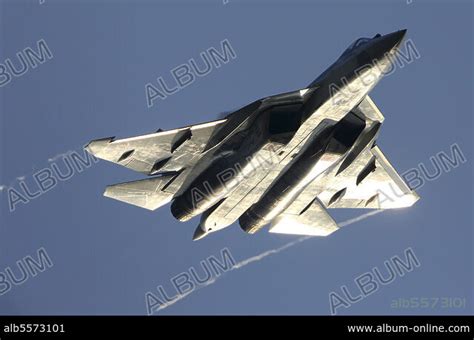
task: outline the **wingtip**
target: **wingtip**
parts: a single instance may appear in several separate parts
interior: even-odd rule
[[[93,140],[88,143],[84,148],[86,151],[95,156],[98,156],[107,146],[110,143],[115,140],[115,136],[111,137],[110,137]]]

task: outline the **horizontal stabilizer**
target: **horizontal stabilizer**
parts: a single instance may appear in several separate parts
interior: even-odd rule
[[[298,215],[284,212],[275,219],[268,232],[274,233],[317,236],[326,236],[337,230],[338,228],[337,224],[332,217],[328,214],[326,210],[316,198]]]
[[[178,175],[174,174],[171,174],[169,175],[156,177],[135,181],[116,184],[107,187],[104,193],[104,196],[108,197],[146,209],[150,210],[154,210],[166,204],[171,201],[173,197],[173,193],[167,192],[162,190]]]

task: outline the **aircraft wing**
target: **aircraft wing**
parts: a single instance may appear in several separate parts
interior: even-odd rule
[[[416,192],[411,190],[389,162],[378,146],[374,146],[370,148],[368,146],[354,161],[347,169],[336,175],[336,169],[332,169],[331,171],[310,185],[317,187],[313,190],[320,191],[318,197],[326,208],[357,208],[390,209],[406,207],[413,205],[419,198]]]
[[[210,138],[215,130],[223,124],[226,119],[206,123],[167,131],[163,131],[130,138],[115,140],[114,137],[95,140],[90,142],[86,147],[87,151],[97,157],[126,167],[139,172],[150,175],[160,172],[178,171],[184,168],[195,164]]]
[[[342,171],[337,166],[331,169],[310,184],[312,192],[316,194],[326,208],[356,208],[389,209],[407,207],[415,203],[419,198],[416,192],[412,191],[393,167],[382,152],[378,146],[368,145],[351,161],[349,166]],[[374,123],[383,123],[384,117],[370,97],[366,96],[355,110],[361,114]]]
[[[419,196],[407,186],[377,146],[366,148],[352,164],[341,173],[336,175],[338,166],[330,170],[316,179],[309,185],[302,192],[285,211],[273,220],[269,232],[287,234],[321,236],[327,236],[338,229],[337,224],[328,213],[327,208],[351,208],[390,209],[410,206],[418,200]]]
[[[291,204],[285,211],[273,220],[269,232],[276,233],[303,235],[326,236],[338,229],[337,223],[328,213],[327,208],[356,208],[389,209],[410,206],[418,200],[419,196],[409,188],[384,155],[378,146],[369,145],[351,162],[349,166],[338,174],[340,163],[329,169],[310,184],[303,191]],[[380,111],[368,95],[355,110],[373,122],[383,123],[384,118]]]
[[[85,148],[88,152],[99,158],[113,162],[142,173],[149,175],[160,174],[151,178],[112,185],[106,188],[104,196],[108,197],[150,210],[154,210],[171,201],[173,197],[180,189],[189,173],[202,155],[207,143],[213,134],[226,120],[225,119],[167,131],[160,131],[155,133],[123,139],[108,138],[91,141]]]

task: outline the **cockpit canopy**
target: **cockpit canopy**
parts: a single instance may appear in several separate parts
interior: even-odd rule
[[[353,42],[342,54],[335,63],[334,63],[327,69],[314,80],[309,86],[314,86],[314,85],[319,83],[322,79],[324,79],[333,66],[341,62],[355,49],[365,44],[373,39],[375,39],[381,37],[381,35],[380,34],[376,34],[373,38],[362,37]]]
[[[358,39],[349,46],[349,49],[352,49],[362,45],[371,40],[370,38],[365,38],[363,37]]]
[[[377,34],[372,38],[363,37],[356,40],[345,50],[341,56],[342,57],[346,56],[349,53],[356,48],[368,42],[373,39],[377,38],[381,36],[380,34]]]
[[[356,40],[345,50],[341,56],[342,57],[346,56],[347,55],[353,50],[358,47],[370,41],[372,39],[370,38],[363,37]]]

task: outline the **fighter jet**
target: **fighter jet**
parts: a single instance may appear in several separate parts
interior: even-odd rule
[[[187,221],[196,216],[202,215],[192,238],[198,240],[237,221],[245,232],[252,234],[270,224],[269,231],[275,233],[326,236],[337,230],[338,226],[327,210],[340,208],[389,209],[412,206],[420,198],[404,181],[388,161],[376,143],[383,116],[368,94],[392,65],[398,48],[407,30],[401,30],[383,36],[378,34],[371,38],[361,38],[352,43],[334,63],[308,86],[298,90],[259,99],[216,121],[122,139],[108,138],[92,140],[85,149],[95,156],[121,165],[149,176],[145,179],[107,186],[105,196],[147,209],[154,210],[170,202],[172,216],[181,221]]]

